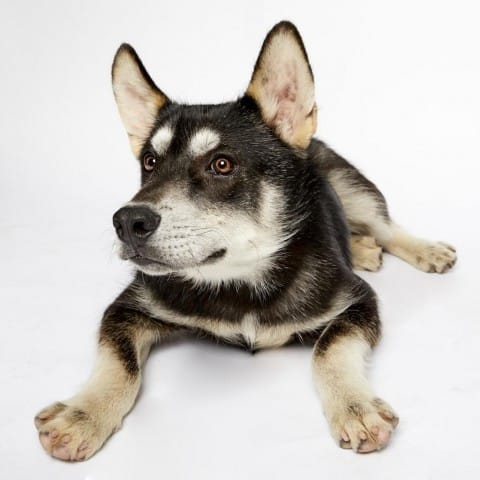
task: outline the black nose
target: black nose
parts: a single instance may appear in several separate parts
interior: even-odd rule
[[[113,224],[120,240],[134,247],[141,246],[145,243],[149,236],[152,235],[160,223],[161,217],[147,207],[143,206],[128,206],[120,209],[113,216]]]

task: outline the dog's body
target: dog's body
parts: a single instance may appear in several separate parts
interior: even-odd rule
[[[81,392],[66,402],[53,404],[35,417],[41,441],[48,452],[61,459],[78,460],[90,457],[118,427],[134,403],[140,384],[141,368],[152,345],[180,331],[200,332],[253,350],[280,346],[296,340],[314,343],[313,373],[333,435],[340,445],[365,453],[385,446],[398,420],[389,405],[374,395],[364,375],[365,356],[379,339],[380,327],[374,291],[351,268],[379,270],[384,249],[428,272],[444,272],[455,263],[455,252],[448,245],[416,239],[391,222],[384,197],[370,181],[321,142],[311,138],[316,128],[313,77],[302,41],[294,26],[284,21],[268,33],[245,96],[234,102],[220,105],[187,106],[173,103],[155,86],[131,47],[121,46],[113,64],[113,81],[115,96],[135,155],[143,162],[142,187],[130,203],[115,214],[114,223],[120,242],[120,256],[134,263],[138,272],[132,283],[105,312],[100,331],[98,362],[91,378]]]

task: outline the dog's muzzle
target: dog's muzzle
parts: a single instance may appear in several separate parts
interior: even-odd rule
[[[156,231],[161,221],[161,217],[149,208],[144,206],[126,206],[117,211],[113,216],[113,225],[120,240],[135,250],[135,251],[140,247],[144,246],[149,237]]]

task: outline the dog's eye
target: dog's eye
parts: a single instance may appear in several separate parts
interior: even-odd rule
[[[232,161],[224,157],[220,157],[213,160],[210,165],[210,168],[213,173],[220,175],[227,175],[231,173],[234,169],[235,165]]]
[[[143,158],[143,165],[145,170],[150,172],[151,171],[154,169],[156,162],[156,160],[153,154],[149,153],[146,153]]]

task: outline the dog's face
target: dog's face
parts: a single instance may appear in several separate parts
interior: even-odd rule
[[[217,283],[232,280],[256,280],[295,232],[295,219],[292,215],[292,178],[296,177],[304,159],[303,149],[307,147],[316,128],[313,77],[301,38],[293,25],[282,21],[267,35],[245,96],[234,102],[217,105],[182,105],[172,102],[154,84],[132,48],[124,44],[117,52],[112,69],[113,88],[120,113],[130,139],[131,147],[142,167],[142,187],[128,204],[115,213],[113,220],[120,242],[120,256],[134,263],[137,269],[151,275],[161,275],[172,272],[197,280]]]

